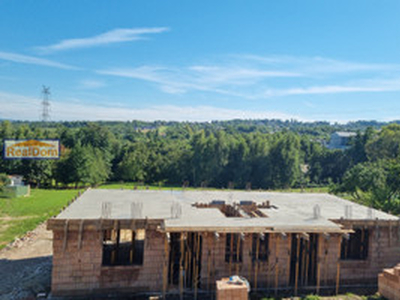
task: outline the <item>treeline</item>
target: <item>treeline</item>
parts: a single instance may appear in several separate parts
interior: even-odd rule
[[[220,124],[208,124],[207,128],[199,128],[199,123],[174,123],[169,126],[139,130],[137,126],[128,127],[125,123],[104,124],[100,123],[78,123],[76,127],[68,123],[54,123],[48,126],[38,123],[28,124],[3,121],[0,128],[0,139],[9,138],[21,139],[34,138],[59,138],[62,145],[61,159],[57,161],[23,160],[1,160],[0,173],[21,174],[30,184],[39,186],[86,185],[96,185],[106,181],[140,181],[151,184],[160,184],[220,187],[230,187],[242,188],[247,187],[267,189],[285,188],[334,183],[339,183],[347,170],[358,163],[368,161],[373,151],[382,151],[372,147],[372,141],[379,138],[388,128],[379,133],[369,129],[364,133],[359,133],[348,151],[327,150],[314,135],[297,133],[285,129],[274,133],[252,132],[243,132],[230,127],[222,129]]]
[[[391,212],[400,213],[400,124],[390,124],[381,128],[377,125],[359,130],[350,143],[350,147],[344,151],[327,149],[323,144],[323,137],[333,130],[326,128],[327,124],[321,123],[301,125],[295,129],[282,128],[275,131],[253,129],[244,131],[243,126],[253,126],[255,121],[234,121],[207,123],[185,123],[97,122],[35,123],[2,121],[0,125],[0,140],[7,139],[60,139],[62,147],[60,160],[0,160],[0,173],[23,175],[26,181],[33,186],[54,187],[95,186],[107,181],[142,182],[146,184],[227,188],[278,189],[329,185],[332,191],[349,195],[356,201]]]

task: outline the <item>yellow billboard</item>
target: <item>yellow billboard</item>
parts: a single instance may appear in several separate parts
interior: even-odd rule
[[[4,159],[58,159],[60,155],[60,145],[59,140],[36,140],[33,139],[29,140],[4,140],[4,144],[3,155]]]

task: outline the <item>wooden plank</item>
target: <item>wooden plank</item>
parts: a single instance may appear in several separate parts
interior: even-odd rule
[[[81,220],[79,228],[78,237],[78,249],[80,250],[82,246],[83,233],[84,225],[84,220]]]
[[[280,235],[279,234],[275,234],[275,256],[276,260],[275,271],[275,295],[276,297],[278,293],[279,277],[279,239]]]
[[[317,275],[316,282],[316,294],[318,295],[320,291],[320,284],[321,266],[320,261],[322,245],[321,244],[321,235],[318,235],[317,239],[318,239],[317,245],[318,243],[317,258]]]
[[[166,234],[164,240],[164,255],[165,255],[163,267],[163,291],[162,289],[163,299],[165,299],[166,298],[168,274],[168,270],[169,252],[168,250],[169,246],[169,239]]]
[[[299,265],[300,247],[300,236],[298,235],[296,235],[297,242],[296,255],[296,259],[295,276],[295,286],[294,295],[297,296],[298,290],[298,283],[299,269]]]
[[[255,276],[254,280],[255,284],[255,290],[257,290],[258,279],[258,275],[259,259],[259,255],[260,239],[259,235],[257,235],[256,244],[256,250],[255,267]]]
[[[65,252],[67,245],[68,236],[69,224],[69,220],[66,220],[64,224],[64,229],[63,246],[63,252]]]
[[[340,260],[341,250],[340,252],[341,246],[341,240],[339,236],[338,243],[338,250],[337,265],[336,282],[336,294],[337,296],[339,292],[340,276]]]
[[[183,266],[184,248],[184,233],[181,233],[180,240],[180,253],[179,272],[179,280],[180,296],[180,300],[183,300]]]

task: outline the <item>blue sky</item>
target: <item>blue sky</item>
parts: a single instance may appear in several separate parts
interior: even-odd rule
[[[42,85],[51,86],[51,120],[179,120],[202,121],[241,118],[273,118],[309,121],[320,120],[343,122],[354,120],[400,120],[400,5],[399,1],[226,1],[60,1],[22,1],[0,0],[0,118],[31,120],[39,120]]]

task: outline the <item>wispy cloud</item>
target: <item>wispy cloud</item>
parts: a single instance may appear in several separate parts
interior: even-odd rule
[[[374,80],[369,80],[359,81],[358,83],[338,85],[327,85],[304,87],[295,88],[279,89],[274,89],[266,90],[264,94],[265,97],[289,96],[298,95],[308,95],[329,94],[352,93],[380,92],[387,92],[400,91],[400,78],[396,78],[398,79],[382,80],[378,79]]]
[[[10,61],[12,62],[26,64],[38,65],[63,69],[78,69],[78,68],[70,65],[64,64],[54,61],[46,59],[14,53],[8,52],[0,52],[0,60]]]
[[[384,78],[392,78],[400,69],[400,65],[350,62],[318,57],[267,56],[243,55],[235,55],[226,57],[216,64],[197,64],[186,66],[154,66],[146,65],[133,68],[114,68],[98,70],[99,74],[125,77],[149,82],[155,84],[161,91],[171,94],[180,94],[198,91],[208,92],[239,97],[247,99],[260,99],[298,95],[308,95],[344,93],[380,92],[399,90],[398,79],[389,79],[385,82],[380,79],[372,79],[366,82],[365,78],[375,78],[380,76]]]
[[[167,93],[174,94],[185,93],[191,91],[205,91],[241,97],[246,97],[246,95],[235,90],[234,86],[241,87],[251,86],[256,84],[267,78],[275,78],[298,77],[302,75],[298,73],[283,71],[265,70],[252,67],[240,66],[199,65],[180,68],[176,67],[144,66],[129,69],[125,68],[106,69],[96,71],[100,74],[118,76],[142,80],[158,84],[160,89]]]
[[[91,79],[84,79],[79,82],[79,88],[86,89],[96,89],[101,88],[105,86],[106,86],[105,82],[103,81]]]
[[[80,48],[86,48],[110,44],[126,42],[146,39],[146,35],[166,32],[170,29],[166,27],[154,27],[152,28],[121,28],[108,31],[101,34],[89,37],[83,38],[66,39],[59,42],[55,44],[44,46],[37,47],[38,50],[45,53],[68,50]]]
[[[359,72],[390,71],[400,70],[400,65],[394,64],[366,63],[355,62],[328,58],[316,56],[314,57],[304,57],[280,55],[270,56],[262,56],[246,54],[247,55],[233,55],[237,58],[256,62],[263,65],[274,66],[272,67],[289,69],[295,72],[300,72],[307,76],[314,76],[318,74],[325,74],[346,73],[350,72],[354,73]]]
[[[215,120],[248,119],[280,119],[287,120],[291,119],[304,120],[299,116],[284,113],[276,111],[262,111],[244,110],[224,108],[209,106],[189,106],[159,105],[142,108],[121,107],[98,105],[90,105],[80,101],[72,101],[64,102],[58,101],[52,103],[52,111],[51,109],[52,120],[118,120],[122,121],[131,120],[136,120],[153,121],[157,120],[176,121],[196,121],[203,122]],[[0,112],[0,118],[5,119],[34,120],[39,120],[40,103],[40,99],[14,94],[6,93],[0,91],[0,105],[2,109]]]

